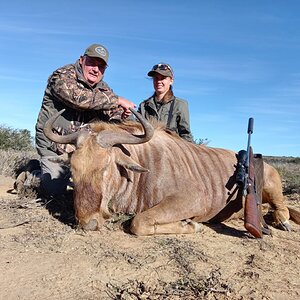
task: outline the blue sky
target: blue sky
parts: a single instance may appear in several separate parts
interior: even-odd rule
[[[300,156],[300,18],[300,1],[255,0],[249,1],[229,0],[225,1],[181,0],[148,1],[136,0],[112,0],[108,1],[92,0],[86,2],[73,0],[32,1],[0,1],[0,53],[1,57],[0,80],[0,123],[18,129],[29,129],[34,136],[34,128],[48,77],[57,68],[75,61],[91,43],[103,43],[110,51],[109,67],[106,72],[105,79],[116,93],[129,99],[138,104],[153,93],[152,83],[146,75],[153,65],[162,61],[171,64],[175,74],[174,91],[176,96],[186,99],[189,103],[192,134],[196,139],[207,138],[211,147],[220,147],[237,151],[247,146],[247,128],[249,116],[254,118],[254,131],[251,140],[254,152],[277,156]]]

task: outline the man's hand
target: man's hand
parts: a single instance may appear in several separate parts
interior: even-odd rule
[[[119,99],[117,103],[118,105],[122,107],[124,111],[122,115],[122,118],[127,118],[132,114],[130,110],[128,109],[130,108],[135,109],[136,107],[136,105],[132,102],[122,97],[119,97]]]

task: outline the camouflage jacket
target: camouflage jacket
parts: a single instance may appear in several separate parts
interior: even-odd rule
[[[113,119],[120,119],[123,110],[117,106],[118,97],[109,87],[104,81],[100,81],[94,88],[90,86],[83,76],[81,67],[78,60],[75,64],[70,64],[58,69],[49,77],[36,125],[36,135],[35,140],[38,153],[42,156],[49,156],[62,153],[66,151],[66,147],[56,144],[52,142],[44,136],[43,129],[46,121],[54,114],[64,108],[67,110],[58,118],[54,124],[55,131],[60,134],[65,134],[79,130],[81,127],[95,119],[106,121]]]
[[[173,97],[169,102],[161,104],[157,103],[154,96],[153,96],[148,99],[142,102],[139,106],[138,110],[145,118],[149,120],[153,118],[161,122],[166,125],[170,129],[176,132],[179,136],[188,141],[193,142],[193,137],[190,129],[189,114],[188,105],[187,101],[176,97]],[[171,114],[170,121],[169,116],[171,104],[173,107]],[[169,124],[167,123],[169,119]],[[172,101],[174,104],[172,105]]]

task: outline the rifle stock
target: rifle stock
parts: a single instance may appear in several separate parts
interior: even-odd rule
[[[260,222],[260,217],[258,213],[257,200],[256,202],[255,194],[253,188],[253,187],[249,188],[248,187],[248,192],[245,198],[244,219],[244,227],[256,238],[261,238],[262,236],[262,230]]]

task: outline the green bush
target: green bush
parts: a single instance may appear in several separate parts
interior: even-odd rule
[[[206,138],[200,138],[198,139],[194,139],[194,143],[198,145],[208,145],[210,141]]]
[[[0,125],[0,149],[3,150],[13,149],[14,150],[33,150],[33,139],[31,135],[29,130],[25,129],[13,129],[4,125]]]

